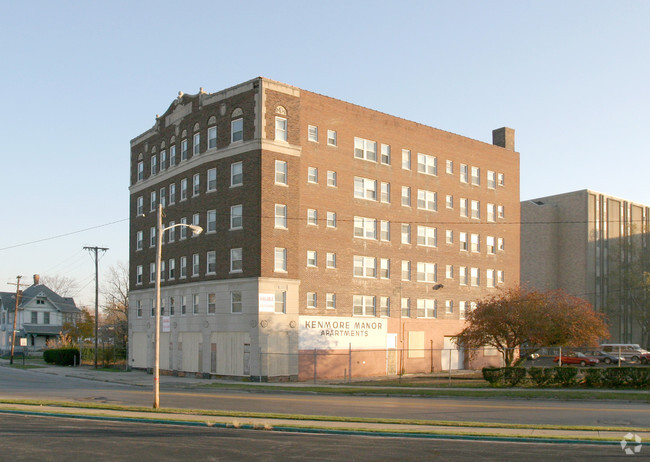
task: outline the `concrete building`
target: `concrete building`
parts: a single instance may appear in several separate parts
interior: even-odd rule
[[[39,277],[35,274],[33,285],[25,289],[20,297],[16,322],[16,351],[23,351],[19,341],[22,337],[27,339],[27,347],[29,351],[41,350],[45,347],[48,340],[57,338],[63,330],[64,323],[73,322],[80,313],[80,309],[76,305],[73,298],[60,296],[45,285],[40,283]],[[16,292],[0,292],[0,351],[7,352],[11,350],[12,334],[14,323],[14,314],[16,310]]]
[[[523,201],[521,205],[521,283],[541,290],[561,288],[574,295],[586,299],[598,310],[607,313],[613,342],[648,344],[647,330],[650,317],[648,310],[648,290],[640,287],[644,271],[650,271],[648,248],[648,233],[650,229],[650,207],[589,190],[582,190],[573,192]]]
[[[180,223],[201,225],[206,232],[193,238],[184,227],[166,231],[163,249],[161,364],[162,372],[247,377],[257,380],[288,380],[332,377],[381,375],[464,367],[468,359],[451,341],[464,325],[464,315],[473,301],[519,279],[519,228],[519,168],[519,154],[514,151],[514,130],[505,127],[494,131],[491,145],[263,78],[257,78],[217,93],[179,94],[153,127],[131,141],[130,206],[130,360],[133,367],[150,368],[153,364],[156,205],[163,201],[166,226]],[[482,351],[474,357],[476,365],[485,360]],[[451,355],[439,355],[442,348],[454,349]]]

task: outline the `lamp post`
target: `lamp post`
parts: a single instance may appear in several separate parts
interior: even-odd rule
[[[195,235],[202,233],[203,229],[199,226],[181,223],[163,228],[162,218],[163,216],[163,206],[159,203],[157,215],[157,228],[156,267],[155,294],[156,304],[155,326],[154,324],[155,334],[155,346],[154,369],[153,373],[154,377],[154,397],[153,408],[156,409],[160,407],[160,386],[159,373],[160,351],[160,318],[161,314],[160,303],[161,299],[160,295],[161,268],[162,254],[162,244],[164,232],[175,227],[187,227],[191,229]]]

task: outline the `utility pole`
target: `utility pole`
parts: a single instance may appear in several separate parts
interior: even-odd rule
[[[27,285],[25,284],[21,284],[20,280],[23,276],[17,276],[16,289],[16,294],[15,298],[16,298],[14,315],[13,324],[12,337],[10,359],[10,364],[13,364],[13,360],[15,348],[15,338],[17,321],[18,309],[20,302],[20,298],[21,294],[20,287],[22,285]],[[14,283],[7,283],[13,285]]]
[[[98,324],[99,320],[98,311],[98,251],[105,251],[109,250],[108,248],[94,247],[84,246],[84,250],[94,251],[95,271],[95,345],[94,366],[97,370],[98,364]]]

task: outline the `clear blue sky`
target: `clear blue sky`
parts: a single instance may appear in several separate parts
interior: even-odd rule
[[[516,148],[521,154],[521,198],[525,199],[588,188],[649,205],[650,90],[650,1],[427,1],[415,2],[339,1],[327,2],[287,1],[282,2],[158,1],[5,1],[0,4],[0,87],[3,91],[1,116],[3,224],[0,238],[0,291],[10,291],[18,273],[29,282],[33,273],[74,277],[83,288],[76,301],[92,305],[94,265],[84,245],[110,247],[100,263],[100,273],[118,261],[128,261],[128,216],[129,140],[153,126],[156,114],[164,112],[180,90],[193,94],[203,87],[210,93],[258,76],[262,76],[490,143],[492,129],[508,125],[516,130]],[[89,228],[94,229],[36,243],[32,242]]]

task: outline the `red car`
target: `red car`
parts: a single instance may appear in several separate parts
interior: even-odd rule
[[[595,358],[587,356],[579,352],[566,355],[562,355],[561,359],[562,365],[567,364],[577,364],[584,367],[585,365],[593,366],[599,363],[599,360]],[[559,360],[559,356],[556,356],[553,361],[557,363]]]

